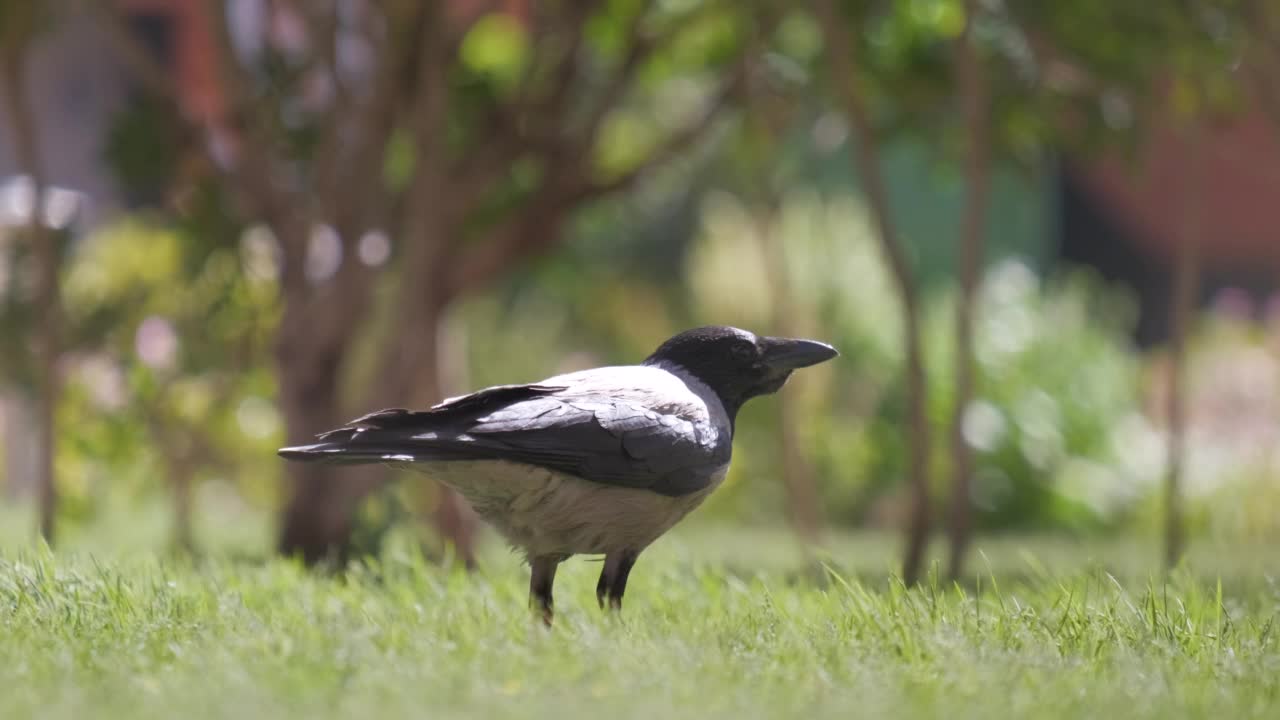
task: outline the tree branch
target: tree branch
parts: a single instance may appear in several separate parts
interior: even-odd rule
[[[852,127],[855,143],[854,158],[858,175],[863,185],[890,269],[904,298],[915,298],[915,290],[908,260],[899,240],[891,215],[887,190],[881,173],[875,133],[865,107],[853,72],[855,53],[854,42],[831,0],[820,0],[817,5],[829,49],[833,89]]]
[[[674,34],[674,30],[660,35],[644,33],[644,23],[651,15],[655,2],[646,0],[627,25],[627,47],[617,70],[609,81],[589,112],[582,126],[573,134],[579,137],[588,137],[593,142],[603,120],[611,110],[615,109],[630,88],[636,72],[660,45],[665,45]],[[705,8],[708,4],[702,4],[698,8]],[[689,14],[697,13],[696,9]]]
[[[536,98],[523,91],[512,103],[495,105],[480,136],[492,139],[456,161],[450,174],[461,196],[472,197],[497,182],[516,160],[526,154],[559,157],[561,161],[578,162],[583,154],[593,148],[603,121],[633,86],[635,76],[646,61],[669,44],[679,33],[715,9],[724,9],[720,3],[703,3],[668,24],[663,31],[646,33],[644,27],[656,4],[653,0],[645,0],[627,24],[626,47],[617,68],[594,99],[582,98],[589,106],[584,119],[572,125],[562,121],[568,116],[567,104],[575,94],[573,79],[577,74],[577,56],[589,14],[580,10],[567,19],[561,33],[569,38],[568,47],[553,64],[554,88],[543,97]],[[634,181],[635,177],[619,178],[617,187],[584,187],[579,192],[598,194],[618,189]],[[528,69],[522,87],[532,88],[537,71]],[[544,53],[536,53],[528,68],[546,65]],[[551,123],[557,117],[563,122]]]
[[[445,140],[450,105],[448,74],[454,53],[446,44],[446,39],[435,27],[437,23],[428,15],[424,19],[418,38],[415,97],[410,126],[413,137],[414,159],[414,176],[408,191],[410,201],[406,206],[407,216],[400,229],[402,241],[410,248],[406,258],[419,260],[411,266],[410,272],[421,272],[428,269],[442,239],[430,230],[433,221],[444,208],[442,195],[446,175]]]
[[[582,167],[583,158],[576,155],[573,170],[568,170],[556,186],[545,186],[526,202],[525,208],[532,208],[533,222],[517,217],[489,233],[487,241],[470,245],[469,251],[455,262],[447,263],[450,267],[447,296],[452,297],[470,288],[483,286],[517,262],[545,249],[554,243],[563,220],[561,216],[572,208],[626,190],[647,172],[665,165],[688,151],[697,141],[706,136],[731,98],[741,86],[744,72],[738,65],[718,90],[702,115],[685,127],[674,132],[640,164],[609,179],[593,181],[586,178],[589,171]],[[551,165],[564,162],[565,158],[552,155],[544,159]]]
[[[1043,32],[1013,11],[1009,11],[1007,15],[1023,37],[1045,85],[1059,92],[1066,94],[1082,96],[1095,94],[1101,90],[1101,84],[1082,64],[1071,59]]]
[[[254,214],[267,222],[274,230],[283,254],[281,281],[287,292],[304,292],[307,286],[304,269],[312,219],[298,209],[306,207],[300,188],[280,187],[276,171],[282,162],[274,152],[270,137],[273,125],[262,103],[257,100],[252,90],[252,80],[236,58],[223,3],[218,0],[205,0],[217,55],[218,71],[216,75],[230,109],[227,120],[238,144],[230,170],[242,200]]]
[[[178,90],[167,69],[144,47],[128,24],[119,3],[108,0],[81,0],[80,4],[97,17],[100,26],[105,32],[114,50],[135,78],[150,92],[180,107],[181,103]]]
[[[514,212],[497,226],[486,233],[486,241],[470,245],[468,251],[458,261],[441,263],[450,267],[450,273],[442,279],[445,283],[444,296],[450,298],[456,297],[472,289],[484,286],[517,262],[551,246],[557,241],[564,218],[572,204],[565,194],[546,184],[527,201],[525,209]]]
[[[351,92],[344,79],[340,62],[338,45],[340,32],[339,5],[342,0],[328,0],[323,3],[303,3],[301,11],[308,20],[308,35],[318,49],[316,53],[316,62],[330,77],[337,105],[346,105],[350,103]]]
[[[372,87],[366,100],[360,101],[352,94],[346,103],[335,105],[321,140],[314,172],[319,190],[318,197],[322,211],[328,211],[343,234],[344,242],[355,242],[359,233],[370,226],[379,224],[380,218],[371,206],[383,189],[382,164],[388,141],[395,127],[401,92],[406,83],[416,48],[412,42],[397,41],[394,34],[378,43],[378,57],[373,66]],[[353,185],[348,180],[352,177],[368,179]]]
[[[696,142],[706,137],[725,109],[742,88],[745,80],[745,62],[734,67],[729,76],[713,94],[704,113],[684,127],[675,131],[661,144],[653,150],[644,162],[609,179],[582,183],[571,191],[571,199],[576,201],[596,199],[628,188],[647,172],[663,166],[688,152]]]
[[[333,96],[327,116],[321,124],[312,167],[312,185],[319,190],[315,195],[322,203],[333,197],[332,191],[336,176],[343,135],[343,123],[354,104],[354,99],[343,78],[338,58],[337,41],[338,31],[337,4],[339,0],[331,0],[325,4],[317,3],[302,10],[302,15],[307,21],[307,35],[313,48],[319,48],[308,72],[320,72],[325,74],[333,90]],[[383,43],[381,55],[385,55],[389,43]]]
[[[592,4],[581,0],[571,0],[565,25],[568,36],[567,46],[551,69],[551,88],[542,98],[530,98],[528,102],[523,104],[528,113],[531,129],[529,134],[535,137],[554,136],[555,126],[549,128],[541,126],[544,118],[551,122],[565,116],[565,109],[572,95],[572,89],[580,68],[580,53]]]
[[[273,156],[263,134],[262,110],[253,102],[243,70],[234,57],[222,3],[215,0],[206,0],[206,9],[214,37],[219,66],[217,75],[223,96],[228,103],[230,118],[194,118],[181,111],[180,117],[206,141],[200,144],[211,165],[232,179],[236,198],[256,216],[272,226],[284,251],[285,265],[282,279],[286,285],[303,286],[302,267],[305,250],[305,227],[293,217],[295,204],[272,181]],[[84,4],[98,17],[119,57],[145,88],[183,110],[181,95],[168,70],[145,49],[129,26],[119,4],[103,0],[84,0]],[[242,144],[231,167],[227,167],[211,152],[207,138],[210,128],[206,123],[215,123],[229,119],[237,142]]]
[[[1274,4],[1261,2],[1257,0],[1250,0],[1246,5],[1248,12],[1248,23],[1252,30],[1250,37],[1277,57],[1280,57],[1280,26],[1280,11],[1276,11]]]
[[[1246,53],[1241,70],[1259,109],[1280,129],[1280,88],[1275,81],[1280,70],[1280,32],[1274,29],[1262,3],[1253,2],[1248,5],[1251,11],[1251,32],[1249,37],[1252,53]]]
[[[452,162],[449,175],[460,196],[472,198],[499,181],[517,159],[527,153],[547,153],[555,151],[560,138],[554,122],[565,117],[574,79],[578,73],[578,56],[584,37],[586,23],[590,16],[588,3],[575,2],[557,28],[542,28],[535,40],[534,50],[522,76],[515,98],[507,102],[495,102],[477,123],[481,128],[477,135],[482,141]],[[538,79],[545,65],[552,79],[552,87],[541,95],[537,94]],[[565,38],[564,49],[551,43],[555,38]]]

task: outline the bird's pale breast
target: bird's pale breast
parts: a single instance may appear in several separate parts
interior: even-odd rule
[[[637,551],[646,547],[698,506],[722,481],[728,465],[719,469],[706,489],[679,497],[665,496],[648,490],[596,483],[543,468],[513,462],[465,461],[416,464],[412,469],[423,472],[461,493],[478,514],[502,533],[511,544],[522,549],[530,556],[588,554],[601,554],[627,549]]]

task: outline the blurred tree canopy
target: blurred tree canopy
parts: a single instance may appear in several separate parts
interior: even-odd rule
[[[264,227],[277,253],[282,306],[274,349],[287,441],[299,444],[348,416],[341,392],[353,356],[366,355],[374,368],[359,405],[424,404],[441,397],[439,332],[445,315],[457,298],[486,286],[513,266],[554,245],[576,208],[629,187],[649,170],[678,158],[707,138],[744,70],[743,37],[760,18],[728,3],[677,7],[646,3],[551,3],[526,14],[494,12],[459,4],[393,2],[321,7],[273,4],[274,20],[297,27],[297,37],[264,35],[255,47],[238,46],[227,16],[212,16],[224,113],[192,122],[209,154],[206,177],[222,189],[244,224]],[[329,468],[292,467],[292,497],[282,528],[281,548],[317,560],[346,543],[354,503],[380,482],[381,473],[340,474]],[[177,100],[170,78],[135,44],[124,42],[127,57],[159,96]],[[465,546],[466,532],[457,511],[444,508],[455,539]],[[374,330],[380,304],[397,319]],[[129,39],[118,14],[107,12],[120,40]],[[356,62],[338,48],[359,47]]]
[[[780,436],[775,400],[743,411],[734,475],[708,511],[764,521],[787,502],[783,485],[742,480],[785,476],[791,467],[778,443],[793,443],[811,471],[827,519],[838,524],[902,524],[911,452],[901,297],[876,243],[882,209],[895,227],[919,312],[922,408],[930,428],[952,427],[973,454],[967,494],[978,528],[1111,528],[1132,514],[1153,481],[1150,467],[1129,461],[1118,439],[1154,434],[1140,406],[1139,363],[1127,340],[1125,301],[1087,275],[1038,279],[1050,251],[1050,180],[1057,165],[1135,147],[1161,107],[1197,124],[1229,116],[1246,103],[1240,59],[1263,50],[1257,2],[1192,0],[1138,8],[1093,0],[1067,4],[933,0],[833,2],[834,16],[853,41],[851,58],[836,56],[822,18],[808,8],[767,0],[484,2],[268,2],[256,31],[238,25],[236,3],[208,3],[202,15],[211,40],[218,103],[193,109],[164,59],[140,42],[121,3],[0,3],[0,37],[30,39],[73,13],[92,13],[143,91],[114,122],[103,149],[127,196],[153,206],[62,248],[60,296],[67,309],[61,351],[74,381],[59,403],[61,422],[77,421],[59,460],[72,514],[89,509],[95,476],[144,487],[162,474],[176,492],[178,542],[191,543],[191,487],[202,480],[227,479],[256,502],[273,504],[275,474],[288,473],[278,547],[318,561],[346,548],[358,503],[386,481],[386,472],[275,465],[274,446],[300,442],[372,407],[429,404],[448,394],[587,364],[635,361],[664,336],[693,323],[718,322],[820,335],[844,350],[840,369],[821,368],[796,385],[788,414],[805,418],[795,437]],[[973,399],[956,401],[955,376],[961,220],[976,201],[986,204],[973,278]],[[924,441],[929,515],[941,515],[955,461],[936,432]],[[38,308],[18,281],[1,283],[5,336],[31,334]],[[439,528],[468,556],[473,520],[446,494],[410,500],[433,503]],[[27,387],[40,363],[18,343],[4,346],[6,384]],[[861,144],[874,146],[886,208],[868,198],[869,180],[848,161]],[[956,65],[963,45],[983,88],[982,113],[969,116]],[[963,167],[977,132],[988,138],[984,202]],[[7,242],[0,277],[24,277],[31,247]],[[865,135],[840,103],[842,69],[866,111]]]

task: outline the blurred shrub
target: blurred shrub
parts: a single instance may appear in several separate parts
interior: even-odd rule
[[[1189,441],[1182,484],[1191,529],[1225,539],[1259,541],[1273,541],[1280,537],[1280,469],[1275,448],[1280,447],[1280,306],[1273,298],[1262,323],[1257,322],[1258,310],[1243,293],[1229,289],[1222,292],[1208,311],[1202,315],[1190,345],[1187,387],[1189,422]],[[1149,369],[1150,406],[1153,410],[1164,407],[1168,365],[1158,356]],[[1157,496],[1143,508],[1142,524],[1158,528],[1162,504]]]
[[[1132,463],[1128,455],[1149,448],[1153,435],[1139,413],[1139,358],[1127,340],[1132,313],[1127,300],[1084,273],[1073,273],[1044,285],[1027,266],[1008,258],[991,267],[983,290],[977,339],[979,378],[977,398],[968,412],[964,432],[976,452],[973,498],[981,528],[1095,528],[1117,524],[1152,482],[1151,463]],[[691,255],[688,274],[695,313],[699,318],[767,330],[778,299],[770,297],[759,232],[782,233],[800,332],[832,341],[843,351],[839,362],[797,374],[786,391],[801,394],[806,425],[799,429],[811,449],[829,520],[842,526],[897,522],[905,465],[901,429],[905,423],[898,304],[862,208],[849,197],[827,198],[801,191],[788,197],[776,219],[763,218],[730,195],[712,195],[705,206],[703,231]],[[723,495],[712,506],[741,517],[776,518],[782,500],[775,437],[776,412],[768,400],[747,407],[739,421],[735,468]],[[935,447],[934,464],[939,502],[949,481],[946,426],[951,406],[953,295],[945,291],[927,298],[925,330]]]
[[[1130,463],[1142,442],[1154,439],[1140,413],[1140,359],[1129,341],[1133,312],[1127,298],[1109,289],[1086,271],[1073,271],[1044,285],[1024,265],[1008,259],[989,269],[980,299],[977,335],[978,390],[963,422],[963,434],[975,451],[972,496],[981,528],[1094,528],[1117,524],[1154,479],[1150,466]],[[943,418],[951,406],[952,326],[955,299],[949,295],[938,299],[927,325],[932,413]],[[939,452],[940,479],[949,479],[948,454]]]
[[[137,219],[107,226],[86,239],[69,260],[64,285],[67,316],[78,326],[94,327],[95,345],[66,356],[67,384],[60,411],[64,419],[57,461],[69,521],[82,520],[122,497],[140,498],[166,491],[171,482],[190,482],[198,495],[201,481],[216,480],[236,489],[236,499],[263,503],[273,497],[279,467],[272,461],[282,433],[272,398],[275,391],[266,334],[276,316],[275,281],[240,267],[253,261],[248,242],[243,254],[232,239],[217,243]]]

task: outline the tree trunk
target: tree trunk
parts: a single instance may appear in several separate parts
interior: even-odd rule
[[[480,529],[480,520],[472,508],[454,491],[437,483],[436,503],[430,514],[441,537],[452,543],[458,556],[469,571],[475,569],[477,564],[475,552],[477,535]],[[465,326],[458,322],[456,313],[445,312],[439,324],[437,358],[437,374],[440,399],[445,395],[458,395],[470,391],[471,387],[467,355],[468,336]]]
[[[201,459],[196,450],[198,442],[193,431],[183,428],[181,422],[167,416],[162,412],[155,412],[148,415],[147,422],[150,444],[163,456],[167,477],[172,489],[173,513],[172,540],[175,552],[191,555],[195,550],[193,523],[193,478]],[[172,384],[165,382],[156,395],[162,405],[170,398]]]
[[[862,183],[881,249],[892,275],[902,311],[903,341],[907,378],[908,425],[904,430],[908,456],[908,483],[912,497],[903,564],[903,581],[911,585],[918,581],[928,543],[930,524],[929,481],[929,459],[931,432],[926,411],[927,392],[916,285],[912,268],[894,226],[877,150],[876,137],[852,72],[858,56],[854,38],[832,0],[822,0],[818,5],[819,22],[826,36],[834,92],[844,108],[852,129],[855,170]]]
[[[1183,209],[1186,216],[1183,235],[1179,240],[1176,252],[1171,310],[1170,360],[1167,377],[1167,447],[1165,481],[1165,564],[1168,569],[1175,567],[1184,553],[1185,539],[1181,494],[1185,462],[1187,423],[1186,398],[1186,344],[1196,297],[1199,291],[1199,198],[1193,174],[1186,179]],[[1192,152],[1200,152],[1194,146]]]
[[[287,469],[292,494],[283,515],[279,549],[285,555],[299,555],[309,564],[320,562],[346,562],[353,526],[353,517],[360,501],[388,481],[390,470],[378,465],[342,469],[318,464],[289,463]],[[348,418],[342,414],[338,397],[340,367],[346,345],[329,348],[309,347],[304,333],[288,330],[301,326],[295,321],[282,321],[282,343],[278,352],[281,399],[290,444],[312,443],[316,434],[338,426]],[[388,343],[368,407],[427,407],[441,399],[439,328],[447,306],[431,302],[413,320],[413,328],[396,330]],[[441,486],[434,517],[440,533],[455,546],[459,556],[469,568],[475,565],[474,540],[477,522],[469,508],[451,491]]]
[[[370,488],[368,482],[334,466],[309,463],[286,463],[290,498],[283,513],[279,549],[282,554],[300,556],[308,565],[323,562],[344,563],[347,558],[355,504]],[[344,420],[339,409],[338,385],[343,349],[309,347],[300,328],[285,320],[281,333],[281,343],[277,350],[278,375],[280,380],[280,399],[289,445],[313,443],[317,434],[335,427]]]
[[[801,445],[796,429],[802,425],[797,405],[798,397],[795,392],[779,393],[778,439],[782,461],[781,473],[786,495],[788,517],[797,533],[806,543],[813,544],[820,540],[823,521],[811,467]],[[768,209],[761,214],[756,224],[767,271],[773,307],[772,325],[776,334],[783,336],[796,336],[792,293],[784,243],[775,227],[780,215],[776,202],[767,202]]]
[[[909,424],[906,429],[909,458],[909,486],[912,491],[903,566],[903,582],[913,584],[919,581],[929,540],[931,520],[929,471],[929,456],[931,441],[931,432],[926,409],[926,380],[919,326],[918,313],[913,300],[908,311],[905,302],[907,371]]]
[[[953,478],[949,523],[950,544],[949,575],[954,580],[961,576],[972,532],[972,452],[964,432],[964,421],[974,393],[974,314],[984,254],[983,245],[989,189],[989,142],[988,95],[983,68],[972,38],[972,29],[977,10],[975,0],[967,0],[966,5],[966,24],[958,44],[957,79],[968,141],[963,164],[966,193],[961,230],[959,258],[959,296],[956,303],[955,350],[955,397],[951,420],[950,439]]]
[[[1168,425],[1166,471],[1165,543],[1165,565],[1170,569],[1177,565],[1183,553],[1185,542],[1182,513],[1181,490],[1186,450],[1186,340],[1190,315],[1198,281],[1197,253],[1193,243],[1184,240],[1180,242],[1177,251],[1172,312],[1170,361],[1167,378],[1167,419]]]
[[[43,320],[39,334],[40,380],[38,468],[37,481],[40,492],[40,528],[42,536],[49,545],[54,542],[58,497],[55,468],[56,448],[56,414],[61,392],[58,364],[60,353],[60,324],[57,251],[47,247],[41,254],[41,290],[37,296],[41,304]],[[40,242],[41,246],[52,245],[55,241],[52,233],[44,232]],[[37,197],[43,200],[43,193],[37,193]]]
[[[39,140],[36,120],[26,85],[26,47],[19,43],[4,49],[0,62],[3,67],[4,103],[8,109],[19,168],[32,184],[32,202],[27,240],[32,244],[37,276],[35,300],[39,321],[31,330],[35,337],[38,385],[38,400],[36,410],[36,481],[38,492],[41,535],[49,545],[53,543],[58,499],[54,464],[56,451],[56,411],[60,396],[58,361],[60,356],[61,312],[59,273],[60,257],[57,235],[44,225],[46,185],[39,153]]]
[[[801,445],[796,428],[803,424],[795,393],[781,393],[779,397],[779,440],[783,464],[782,473],[787,492],[789,517],[798,534],[807,544],[818,544],[822,538],[823,520],[813,479],[812,468]]]
[[[386,358],[377,393],[380,399],[376,404],[427,407],[444,399],[444,346],[449,303],[437,299],[419,304],[423,311],[415,320],[416,332],[398,332],[388,341],[393,344]],[[479,521],[469,506],[452,490],[437,483],[436,504],[432,514],[436,529],[445,540],[453,545],[457,555],[468,569],[476,567],[475,540]]]
[[[4,414],[3,430],[4,440],[5,496],[11,500],[31,501],[37,497],[38,491],[35,448],[39,443],[35,433],[36,412],[27,393],[11,390],[0,396],[0,409]]]

